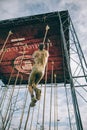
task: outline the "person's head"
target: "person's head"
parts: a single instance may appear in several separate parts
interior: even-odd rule
[[[46,46],[42,43],[40,43],[39,46],[39,50],[43,50],[45,47]]]

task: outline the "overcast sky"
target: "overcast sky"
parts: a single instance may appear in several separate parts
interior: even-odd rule
[[[39,0],[0,0],[0,20],[4,20],[6,19],[22,17],[27,16],[38,14],[46,13],[54,11],[57,11],[68,10],[72,19],[73,22],[78,36],[81,44],[83,50],[86,56],[87,52],[87,47],[84,45],[86,45],[87,37],[87,28],[86,30],[87,24],[87,0],[43,0],[45,1]]]
[[[55,11],[59,11],[68,10],[71,17],[76,31],[83,51],[85,56],[87,56],[87,27],[86,29],[87,25],[87,0],[0,0],[0,20],[4,20],[8,19],[21,17],[34,15],[39,14],[47,13]]]

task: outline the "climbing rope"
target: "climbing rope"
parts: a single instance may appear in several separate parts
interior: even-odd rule
[[[34,130],[38,130],[38,128],[37,128],[39,121],[38,123],[39,119],[40,111],[40,106],[41,100],[39,100],[38,111],[37,116],[37,120],[36,129]],[[41,85],[41,92],[42,90],[42,83]]]
[[[30,104],[28,108],[27,117],[25,123],[24,130],[26,130],[27,126],[28,120],[30,113]]]
[[[11,35],[13,34],[10,30],[7,37],[1,50],[2,53],[0,54],[2,54],[0,60],[0,64],[2,60],[6,51],[7,51],[6,47],[5,47],[10,36]]]
[[[9,118],[8,117],[9,121],[8,128],[9,129],[11,124],[13,115],[15,111],[15,107],[17,102],[18,97],[21,86],[23,79],[22,75],[21,77],[20,84],[19,85],[16,97],[15,96],[15,100],[13,104],[11,104],[10,109],[11,107],[10,111],[10,115],[8,116]],[[12,108],[13,106],[13,110]],[[8,123],[8,122],[7,121],[7,123]]]
[[[22,107],[22,111],[20,119],[20,121],[19,125],[18,130],[21,130],[21,127],[24,115],[24,111],[26,106],[28,94],[28,90],[26,89],[24,96],[25,95],[24,101]]]
[[[1,50],[1,54],[0,63],[1,63],[4,55],[6,51],[6,45],[9,38],[13,33],[10,31],[9,32],[3,46]],[[4,99],[5,99],[7,91],[6,88],[3,95],[3,97],[0,103],[0,108],[2,104]],[[8,84],[9,86],[10,78],[9,80]],[[11,79],[11,76],[10,77]]]
[[[48,65],[48,62],[47,64],[45,74],[45,81],[44,92],[44,96],[43,109],[43,114],[42,125],[42,129],[44,130],[44,122],[45,110],[45,102],[46,94],[46,90],[47,78]],[[50,29],[48,25],[46,27],[45,37],[44,35],[43,44],[44,44],[47,34],[48,30]],[[47,47],[48,53],[49,51],[49,43]]]
[[[59,122],[58,115],[58,88],[56,80],[56,74],[54,74],[54,120],[55,118],[54,125],[54,130],[56,127],[56,130],[58,130],[58,120]],[[55,108],[55,106],[56,106],[56,107]]]
[[[53,74],[54,66],[54,62],[52,62],[52,65],[51,63],[52,67],[51,80],[51,88],[50,101],[50,115],[49,126],[49,130],[51,130],[51,119],[52,107],[52,96],[53,88],[52,90],[53,86]]]
[[[14,69],[14,66],[13,68],[10,75],[8,82],[5,88],[5,90],[3,96],[1,101],[0,99],[0,107],[4,108],[3,107],[2,103],[4,103],[4,101],[7,95],[8,89],[8,85],[9,87],[10,83]]]
[[[19,71],[18,71],[15,81],[14,85],[13,86],[12,93],[11,93],[8,105],[8,106],[7,110],[8,108],[7,112],[8,114],[8,110],[10,110],[11,106],[12,97],[14,92],[15,88],[19,75]],[[20,64],[22,64],[22,62],[24,58],[25,50],[25,49],[24,47],[23,54]],[[5,125],[5,129],[6,127],[8,122],[8,118]],[[6,113],[6,116],[5,117],[8,115]],[[10,111],[9,112],[10,115]],[[9,116],[8,117],[9,119]],[[7,118],[5,118],[5,119],[6,119]]]

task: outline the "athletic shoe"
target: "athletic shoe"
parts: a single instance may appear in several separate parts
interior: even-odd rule
[[[36,102],[37,102],[37,100],[34,96],[32,99],[31,97],[31,101],[30,106],[33,107],[34,107]]]
[[[41,94],[41,90],[37,88],[36,89],[35,91],[36,95],[36,99],[39,100],[40,100]]]

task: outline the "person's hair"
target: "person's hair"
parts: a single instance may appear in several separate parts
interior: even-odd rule
[[[38,48],[41,50],[43,50],[45,46],[43,43],[40,43]]]

